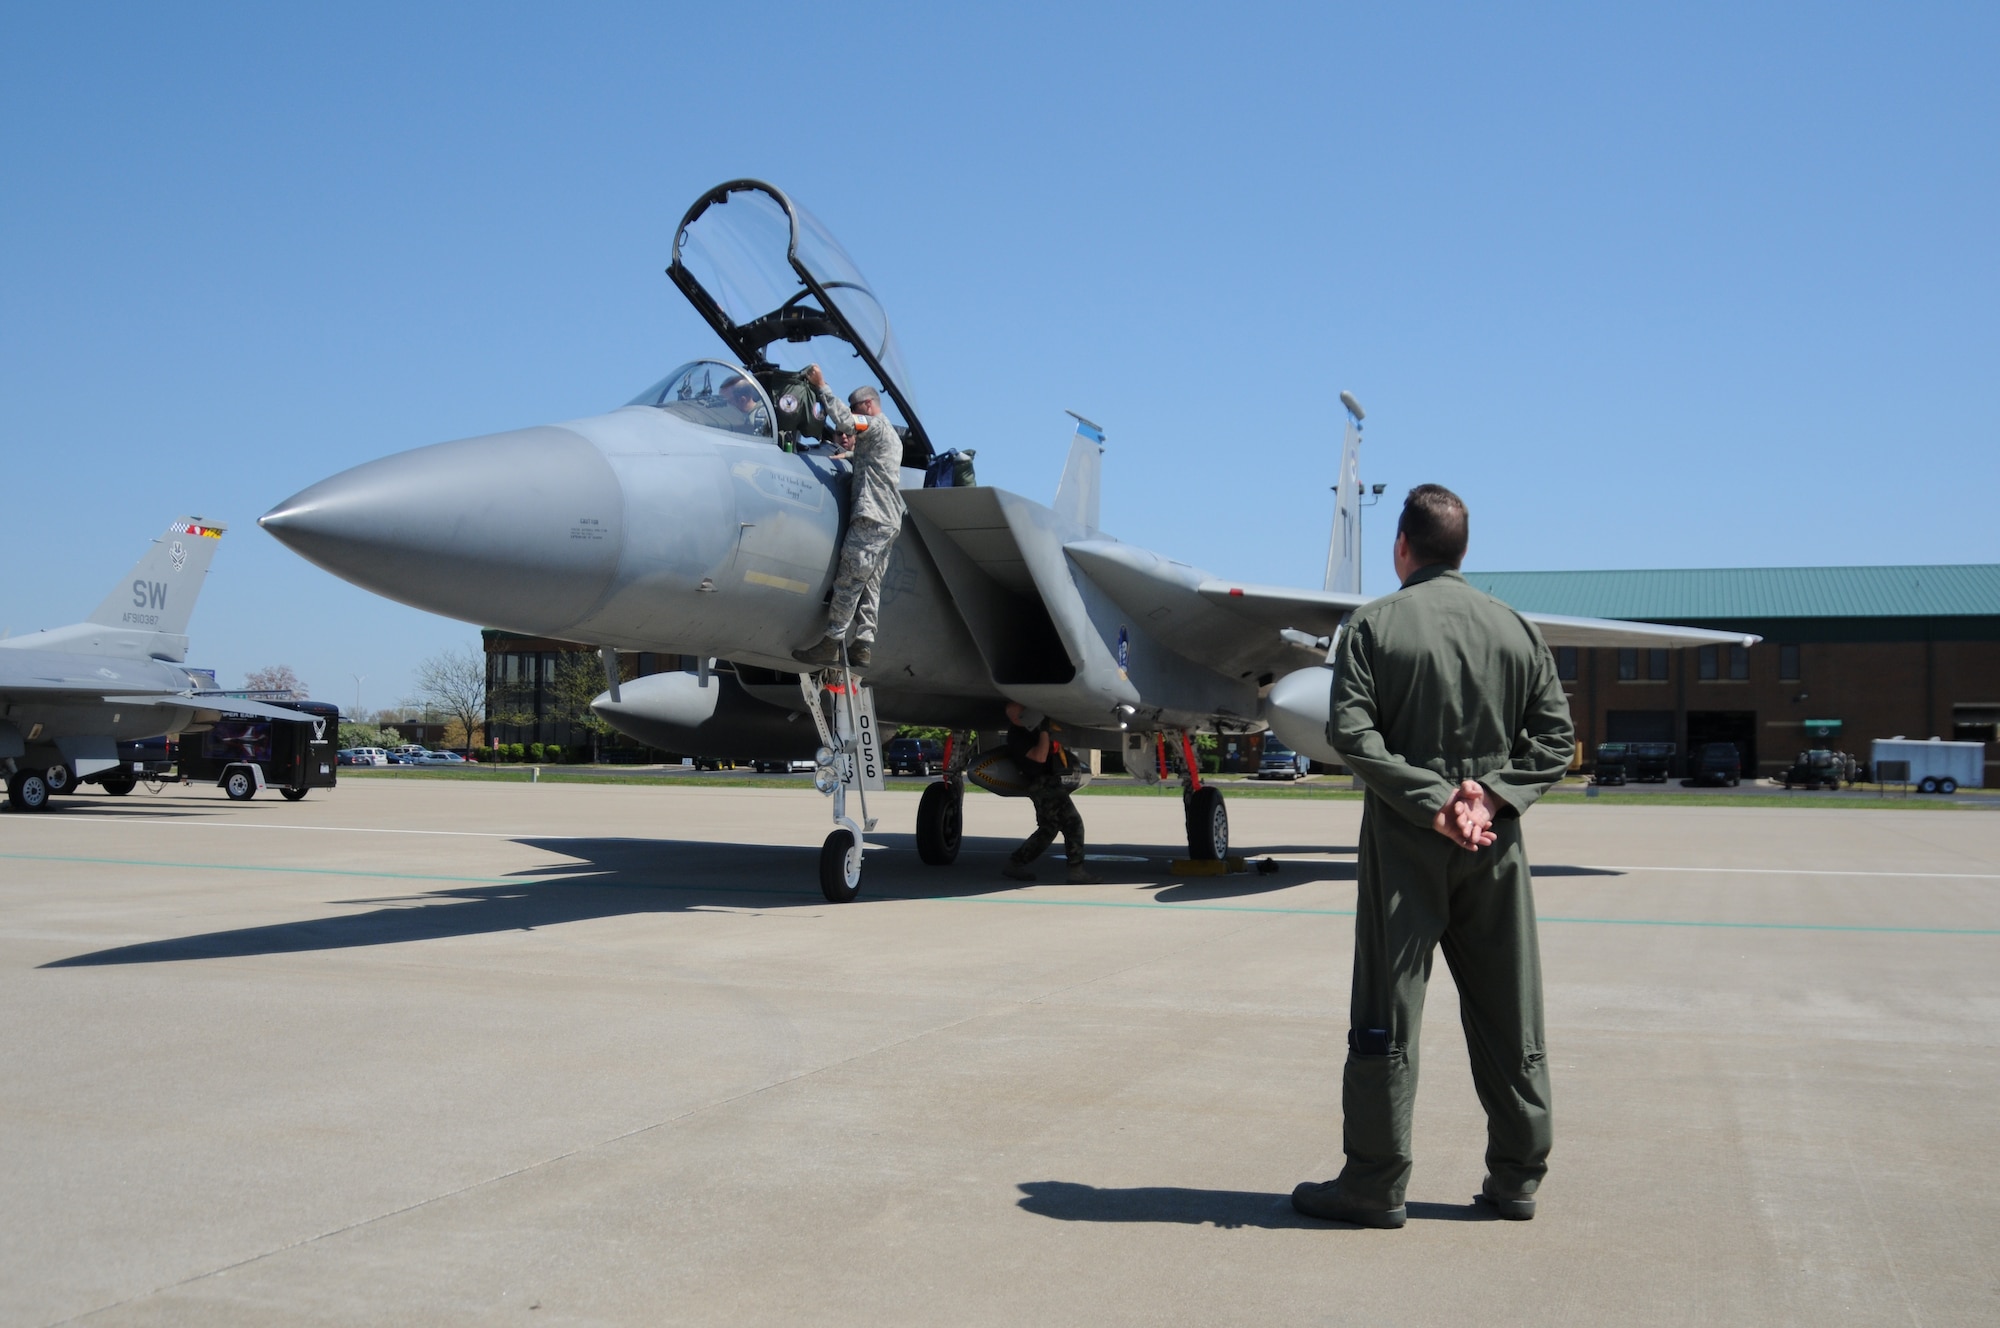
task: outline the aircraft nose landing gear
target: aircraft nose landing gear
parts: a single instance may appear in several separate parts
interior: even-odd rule
[[[872,696],[844,665],[821,674],[801,674],[798,683],[821,740],[815,788],[832,799],[836,827],[823,843],[819,863],[819,876],[823,894],[830,902],[849,903],[857,896],[861,875],[865,833],[874,829],[876,822],[868,813],[866,792],[884,788],[877,727]],[[846,801],[850,788],[860,799],[861,823],[849,818]]]

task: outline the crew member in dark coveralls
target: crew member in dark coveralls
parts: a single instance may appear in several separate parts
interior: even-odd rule
[[[1568,769],[1574,736],[1552,654],[1535,629],[1505,604],[1471,587],[1458,572],[1468,540],[1464,503],[1440,485],[1412,489],[1402,512],[1394,553],[1402,589],[1355,611],[1338,647],[1329,740],[1367,789],[1361,832],[1348,1052],[1343,1077],[1345,1167],[1335,1180],[1298,1185],[1292,1203],[1302,1214],[1378,1227],[1404,1226],[1421,1017],[1434,948],[1441,944],[1456,986],[1475,1087],[1489,1124],[1482,1200],[1510,1219],[1532,1218],[1552,1139],[1539,955],[1529,868],[1519,818]]]
[[[1036,810],[1037,829],[1021,844],[1002,867],[1002,874],[1013,880],[1032,881],[1038,879],[1032,864],[1060,832],[1064,840],[1068,865],[1066,880],[1071,884],[1096,884],[1102,881],[1085,867],[1085,828],[1059,770],[1051,767],[1057,752],[1047,718],[1010,701],[1005,710],[1012,725],[1007,734],[1007,747],[1031,782],[1029,796]]]

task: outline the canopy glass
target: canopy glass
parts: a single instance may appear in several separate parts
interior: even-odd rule
[[[771,184],[740,179],[710,189],[687,212],[676,235],[669,275],[734,353],[754,371],[767,368],[800,369],[810,362],[821,362],[831,385],[844,393],[858,385],[829,354],[828,340],[840,342],[864,363],[866,380],[883,392],[888,411],[925,453],[931,450],[915,405],[907,369],[884,308],[851,258],[821,222]]]

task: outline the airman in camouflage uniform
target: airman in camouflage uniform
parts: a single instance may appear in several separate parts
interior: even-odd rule
[[[1489,1125],[1482,1199],[1507,1218],[1530,1219],[1552,1140],[1539,956],[1530,874],[1518,818],[1566,772],[1573,743],[1571,720],[1551,653],[1535,629],[1505,604],[1471,587],[1456,571],[1466,547],[1466,509],[1447,489],[1427,484],[1412,491],[1402,513],[1394,556],[1403,588],[1356,611],[1344,629],[1337,654],[1329,740],[1367,789],[1361,834],[1348,1052],[1343,1077],[1345,1167],[1335,1180],[1298,1186],[1293,1205],[1307,1215],[1380,1227],[1404,1225],[1421,1018],[1434,949],[1441,945],[1458,991],[1474,1082]]]
[[[857,669],[871,666],[881,582],[906,509],[900,494],[902,439],[883,412],[879,395],[872,386],[855,389],[845,406],[825,387],[816,365],[808,372],[835,431],[855,436],[851,453],[836,453],[837,457],[851,456],[853,469],[848,530],[841,551],[829,610],[827,635],[821,642],[793,653],[797,661],[820,668],[839,662],[841,641],[851,633],[848,662]]]

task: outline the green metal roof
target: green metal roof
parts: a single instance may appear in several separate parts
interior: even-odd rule
[[[1730,619],[1823,618],[2000,617],[2000,564],[1965,565],[1526,572],[1466,571],[1466,580],[1520,610],[1590,617],[1676,621]]]

